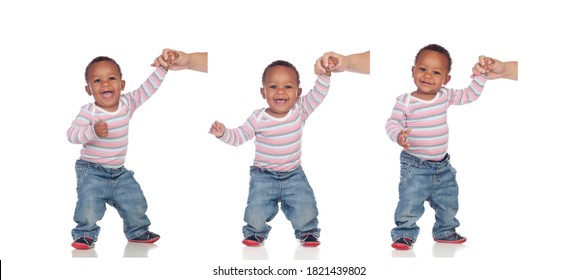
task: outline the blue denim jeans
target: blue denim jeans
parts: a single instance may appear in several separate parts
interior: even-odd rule
[[[318,211],[314,194],[301,167],[289,172],[282,172],[272,171],[253,166],[251,166],[250,171],[251,179],[247,205],[245,211],[244,220],[247,224],[243,228],[244,238],[254,234],[267,238],[271,228],[267,223],[273,219],[279,210],[279,203],[283,213],[291,223],[294,230],[295,237],[298,239],[303,235],[308,234],[319,236],[320,230],[318,227]]]
[[[451,166],[449,153],[443,160],[437,162],[427,161],[418,158],[402,150],[400,157],[401,168],[400,166],[399,200],[395,213],[395,219],[396,227],[392,229],[391,236],[394,241],[400,238],[410,238],[416,242],[420,230],[416,223],[425,211],[424,204],[426,200],[435,212],[435,221],[432,232],[434,239],[444,238],[454,233],[456,228],[460,225],[458,220],[455,217],[459,207],[458,202],[458,196],[459,190],[456,178],[456,170]]]
[[[127,239],[131,240],[140,236],[145,233],[148,229],[150,222],[145,213],[147,209],[147,203],[140,186],[133,176],[133,172],[123,167],[115,169],[111,168],[106,168],[98,164],[82,160],[77,160],[75,165],[77,180],[77,193],[78,199],[74,215],[74,221],[78,224],[72,231],[72,236],[73,240],[83,236],[93,238],[96,242],[101,228],[96,223],[103,218],[106,208],[107,203],[116,209],[123,221],[124,233]]]

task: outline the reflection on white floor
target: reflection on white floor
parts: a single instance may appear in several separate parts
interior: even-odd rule
[[[246,247],[242,248],[242,252],[243,260],[270,260],[266,245],[258,247]],[[295,251],[294,256],[294,260],[319,260],[319,258],[321,247],[304,247],[300,245],[297,245]]]
[[[147,244],[127,242],[124,251],[123,257],[127,258],[131,258],[135,257],[140,258],[147,258],[150,251],[159,249],[159,245],[153,244]],[[466,244],[460,244],[456,245],[448,244],[434,243],[431,252],[431,256],[436,257],[455,257],[458,251],[466,249]],[[242,247],[242,260],[270,260],[267,247],[266,245],[258,247]],[[319,260],[321,248],[317,247],[311,248],[298,245],[294,250],[294,260]],[[73,249],[71,252],[72,257],[76,258],[93,257],[98,257],[98,248],[95,248],[87,250],[81,250]],[[391,256],[399,258],[408,257],[417,257],[416,250],[399,250],[391,249]]]
[[[95,248],[94,248],[87,250],[83,250],[73,249],[71,253],[72,255],[72,257],[79,258],[90,257],[94,257],[92,258],[98,257],[98,254]]]
[[[159,245],[153,244],[127,242],[126,247],[125,245],[123,257],[128,258],[134,257],[141,258],[147,258],[149,254],[149,251],[157,249]],[[93,248],[88,250],[78,250],[76,249],[72,250],[72,257],[98,257],[97,248]]]
[[[441,257],[441,258],[446,257],[452,258],[456,256],[456,252],[466,249],[466,244],[454,244],[434,243],[431,250],[431,256],[436,258]],[[397,258],[406,258],[408,257],[413,258],[417,257],[416,251],[414,249],[408,250],[398,250],[392,249],[391,256]]]
[[[147,244],[139,243],[127,242],[127,244],[125,247],[124,253],[123,257],[148,257],[149,253],[149,251],[154,250],[159,246],[155,244]]]
[[[462,251],[460,250],[465,250],[467,245],[463,244],[452,244],[434,243],[433,247],[432,248],[432,256],[435,257],[455,257],[457,252]]]

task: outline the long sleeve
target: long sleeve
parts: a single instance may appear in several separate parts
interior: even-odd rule
[[[220,138],[223,142],[233,146],[238,146],[250,140],[255,137],[257,129],[257,122],[258,116],[262,110],[255,110],[252,114],[242,126],[235,128],[230,129],[226,128],[225,132],[221,138]]]
[[[157,67],[141,85],[135,90],[128,93],[124,95],[130,108],[131,117],[133,112],[137,109],[145,102],[158,90],[165,78],[167,71],[161,67]]]
[[[278,171],[287,171],[292,170],[300,165],[301,161],[301,142],[304,124],[307,118],[322,102],[326,96],[329,88],[329,76],[319,75],[313,88],[305,95],[301,97],[285,117],[281,118],[272,117],[266,113],[265,109],[256,109],[242,126],[232,129],[226,129],[221,141],[234,146],[238,146],[254,138],[255,138],[255,158],[252,165],[263,168]]]
[[[470,84],[467,88],[461,89],[448,89],[442,88],[442,90],[447,90],[449,97],[449,101],[451,105],[462,105],[467,104],[473,102],[479,98],[484,88],[487,77],[476,75],[472,80]]]
[[[461,105],[470,103],[478,99],[483,89],[487,78],[477,75],[466,89],[453,89],[441,88],[432,100],[423,100],[411,96],[411,94],[405,94],[398,97],[391,116],[386,123],[386,129],[388,136],[392,141],[397,142],[400,131],[411,128],[411,132],[408,136],[407,140],[409,144],[409,148],[404,148],[405,151],[415,156],[425,160],[439,160],[443,158],[447,152],[449,140],[449,129],[447,121],[447,111],[450,105]]]
[[[76,144],[82,144],[81,154],[80,159],[96,163],[109,168],[117,168],[123,165],[125,161],[128,149],[129,137],[129,122],[135,110],[153,95],[162,83],[167,72],[163,69],[159,67],[154,70],[152,74],[135,90],[129,93],[121,95],[117,111],[113,112],[109,112],[97,107],[95,103],[90,103],[83,106],[79,114],[74,120],[67,133],[69,142]],[[107,137],[99,138],[94,131],[94,124],[99,120],[105,121],[108,127],[108,133]]]
[[[386,131],[388,136],[392,141],[397,142],[398,135],[403,129],[407,127],[406,118],[407,120],[406,106],[407,98],[410,98],[409,94],[405,94],[398,97],[395,104],[390,117],[386,123]]]
[[[92,119],[92,115],[90,109],[91,104],[87,104],[81,108],[80,112],[73,121],[67,133],[68,139],[69,142],[75,144],[85,144],[95,140],[98,138],[95,132]]]
[[[323,75],[319,75],[316,80],[313,88],[309,92],[309,93],[305,95],[300,97],[299,103],[302,105],[304,118],[307,119],[312,112],[321,104],[328,93],[330,84],[330,77]]]

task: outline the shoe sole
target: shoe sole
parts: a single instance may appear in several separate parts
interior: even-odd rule
[[[153,243],[159,240],[160,238],[161,237],[158,237],[154,238],[146,240],[129,240],[129,242],[140,243]]]
[[[454,240],[434,240],[434,241],[439,243],[454,244],[461,244],[465,242],[466,242],[467,238],[462,238],[464,239]]]
[[[74,242],[70,245],[76,249],[83,250],[91,249],[95,246],[90,246],[84,243],[82,243]]]
[[[242,243],[247,246],[252,247],[258,247],[262,245],[264,243],[257,242],[259,241],[249,240],[243,240]]]
[[[412,248],[413,247],[406,244],[394,243],[391,245],[394,249],[401,250],[408,250]]]
[[[320,242],[304,242],[303,244],[302,242],[302,246],[307,247],[316,247],[320,245]]]

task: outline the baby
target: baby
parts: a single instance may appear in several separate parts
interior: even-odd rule
[[[125,85],[120,67],[115,60],[108,57],[100,56],[92,60],[86,68],[85,77],[87,83],[85,90],[95,101],[84,105],[68,130],[68,140],[74,144],[82,144],[81,155],[76,162],[77,194],[78,198],[73,220],[78,224],[72,231],[73,247],[77,249],[91,249],[98,238],[100,227],[96,224],[104,215],[107,203],[117,210],[124,223],[124,234],[130,242],[152,243],[160,239],[159,235],[149,231],[150,222],[146,214],[147,202],[139,184],[134,177],[134,173],[124,167],[128,144],[128,134],[129,122],[134,112],[155,93],[162,83],[168,71],[159,66],[137,90],[121,95]]]
[[[451,77],[450,73],[452,61],[449,52],[439,45],[432,44],[423,48],[417,53],[412,71],[412,76],[417,90],[399,96],[392,113],[386,124],[386,130],[389,137],[403,147],[400,157],[400,166],[399,200],[395,213],[396,226],[391,232],[393,242],[392,247],[401,250],[411,249],[416,240],[420,230],[416,223],[425,211],[424,204],[426,200],[435,211],[435,223],[433,229],[433,238],[436,242],[457,244],[465,242],[466,238],[455,232],[460,223],[455,217],[458,210],[458,185],[456,179],[456,171],[450,163],[450,157],[447,152],[448,148],[449,131],[447,121],[447,110],[450,105],[462,105],[478,100],[487,79],[483,76],[476,75],[468,88],[457,90],[445,88]]]
[[[273,219],[279,210],[279,203],[283,212],[292,225],[295,236],[304,247],[315,247],[319,245],[318,211],[315,197],[301,166],[301,142],[305,121],[322,102],[328,93],[330,78],[330,73],[318,76],[314,88],[307,94],[301,97],[299,74],[295,66],[286,61],[278,60],[267,66],[262,76],[261,96],[266,100],[269,107],[255,110],[243,125],[237,128],[229,129],[216,120],[211,127],[209,132],[228,144],[238,146],[255,137],[256,150],[253,164],[250,168],[250,184],[248,200],[244,216],[246,224],[243,228],[244,240],[241,242],[247,246],[261,246],[267,238],[271,228],[267,223]]]

